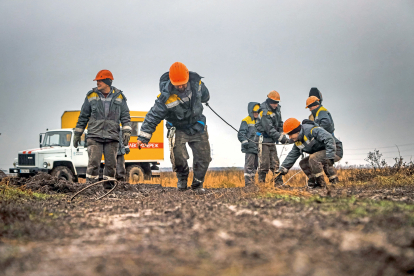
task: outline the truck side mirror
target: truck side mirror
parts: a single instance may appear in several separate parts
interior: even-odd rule
[[[42,140],[43,136],[43,133],[40,133],[39,136],[39,140],[40,148],[42,148],[42,142],[43,138]]]

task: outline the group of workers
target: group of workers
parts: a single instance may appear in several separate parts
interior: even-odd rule
[[[335,126],[331,114],[322,104],[322,95],[317,88],[311,88],[305,105],[311,112],[309,118],[301,122],[294,118],[289,118],[283,123],[281,116],[280,96],[278,92],[272,90],[268,95],[266,101],[261,104],[254,102],[248,104],[248,116],[242,120],[238,134],[238,138],[241,143],[242,151],[245,155],[244,173],[246,186],[254,184],[256,171],[258,171],[258,182],[265,182],[267,173],[271,170],[274,176],[274,186],[284,185],[283,177],[292,167],[300,156],[304,153],[310,155],[300,160],[299,165],[308,178],[307,185],[310,189],[325,188],[326,184],[323,171],[327,175],[329,182],[333,185],[339,181],[336,171],[333,165],[343,157],[343,150],[342,143],[334,135]],[[278,144],[295,144],[280,167],[276,146]]]
[[[323,175],[324,170],[332,184],[338,181],[333,164],[342,158],[342,144],[334,135],[334,125],[331,114],[321,105],[322,97],[317,88],[312,88],[305,106],[311,110],[313,117],[301,123],[292,117],[283,123],[279,104],[280,96],[276,91],[270,92],[265,102],[261,104],[254,102],[248,104],[248,116],[242,122],[238,135],[245,158],[245,185],[254,185],[256,169],[259,174],[259,182],[264,182],[269,171],[276,175],[274,181],[275,185],[283,185],[283,177],[304,152],[310,155],[298,163],[309,179],[307,184],[311,188],[318,188],[326,186]],[[202,192],[204,180],[209,164],[212,160],[206,121],[203,111],[203,103],[207,103],[210,98],[209,92],[200,75],[190,71],[182,62],[175,62],[168,71],[161,76],[159,85],[160,91],[154,105],[147,114],[140,130],[137,141],[138,147],[148,144],[157,126],[162,120],[166,120],[167,134],[171,149],[170,156],[173,169],[177,177],[177,188],[181,191],[187,190],[189,173],[187,143],[193,151],[193,178],[190,188],[195,191]],[[97,86],[87,93],[75,130],[73,141],[75,148],[79,145],[84,129],[88,126],[87,144],[89,161],[86,174],[87,182],[92,183],[98,181],[102,153],[105,160],[105,168],[103,174],[105,188],[112,188],[114,180],[125,179],[125,167],[124,154],[130,153],[128,145],[132,131],[129,110],[125,96],[122,91],[112,86],[113,76],[109,70],[100,70],[96,77]],[[276,144],[295,144],[282,165],[280,167],[276,148]]]

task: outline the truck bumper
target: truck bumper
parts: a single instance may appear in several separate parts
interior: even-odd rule
[[[22,176],[29,175],[34,175],[38,173],[39,172],[43,172],[48,173],[49,171],[48,169],[42,168],[10,168],[9,171],[9,173],[16,173],[19,175],[24,175]]]

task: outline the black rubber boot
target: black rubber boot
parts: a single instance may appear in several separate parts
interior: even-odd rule
[[[314,189],[317,189],[326,188],[326,183],[323,175],[316,178],[316,186],[315,184]]]
[[[112,189],[114,187],[115,183],[114,181],[105,181],[107,182],[103,182],[102,184],[105,190],[106,189]]]
[[[313,189],[316,185],[316,179],[314,177],[310,177],[307,182],[307,186],[308,188]]]
[[[334,178],[329,180],[329,182],[333,185],[337,184],[338,182],[339,184],[339,180],[338,177],[336,177]]]
[[[277,187],[282,186],[283,184],[283,177],[280,173],[274,180],[274,186]]]
[[[261,173],[261,171],[258,175],[258,181],[261,182],[265,182],[266,180],[266,173]]]
[[[181,178],[183,179],[178,179],[177,183],[177,187],[179,191],[186,191],[187,189],[187,179],[185,179]]]

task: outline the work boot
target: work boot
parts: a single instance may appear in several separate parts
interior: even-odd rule
[[[335,178],[329,179],[329,182],[333,185],[337,184],[339,181],[338,177],[336,176]]]
[[[199,180],[198,179],[194,177],[193,180],[192,185],[191,183],[191,188],[192,190],[196,190],[201,188],[202,190],[203,186],[203,182],[205,181]]]
[[[323,175],[316,177],[316,183],[313,189],[317,189],[326,188],[326,183]]]
[[[315,187],[316,183],[316,179],[314,177],[310,177],[307,182],[307,187],[311,189],[313,189]]]
[[[255,181],[254,180],[254,175],[253,177],[251,176],[245,176],[245,187],[252,186],[254,186],[255,182],[254,184]]]
[[[198,194],[205,194],[206,192],[206,190],[204,188],[200,187],[196,188],[192,188],[192,191]]]
[[[274,187],[278,187],[283,185],[283,177],[280,173],[274,180]]]
[[[177,185],[178,191],[186,191],[187,189],[187,178],[183,179],[185,178],[180,178],[182,179],[179,178],[177,182]]]
[[[265,182],[266,180],[266,173],[260,172],[259,171],[258,177],[259,175],[258,180],[260,182]]]
[[[102,183],[104,189],[112,189],[114,187],[115,183],[114,181],[107,181]]]

